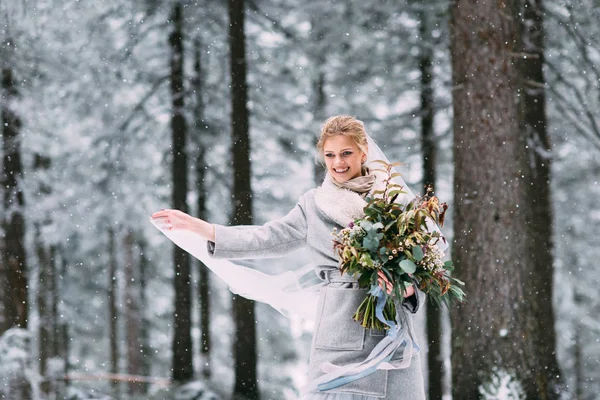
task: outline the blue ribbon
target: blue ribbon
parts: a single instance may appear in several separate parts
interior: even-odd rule
[[[362,378],[372,374],[376,371],[379,364],[377,364],[357,374],[339,377],[329,382],[318,385],[318,391],[324,391],[336,388],[344,385],[351,382]],[[393,353],[388,356],[380,362],[386,362],[392,359]]]
[[[396,327],[396,323],[392,320],[386,320],[383,314],[383,310],[387,301],[387,294],[377,285],[373,285],[368,293],[368,294],[376,297],[376,312],[375,312],[377,319],[389,327],[387,335],[393,339],[395,339],[398,333]],[[336,388],[367,376],[377,371],[378,366],[382,363],[390,361],[395,353],[395,351],[383,359],[378,363],[359,373],[352,375],[343,376],[317,386],[319,391],[324,391]],[[404,339],[400,345],[406,345],[406,341]]]
[[[383,310],[386,304],[387,300],[387,295],[378,284],[374,286],[372,286],[368,294],[373,296],[377,298],[376,305],[376,315],[377,319],[389,327],[387,334],[387,336],[392,336],[390,337],[395,338],[396,334],[396,323],[392,320],[386,320],[383,315]]]

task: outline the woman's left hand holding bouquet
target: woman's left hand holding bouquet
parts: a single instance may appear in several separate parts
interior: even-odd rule
[[[163,209],[151,215],[152,220],[160,229],[171,230],[188,230],[198,234],[205,239],[211,241],[215,241],[215,230],[213,225],[201,219],[193,217],[188,214],[178,210],[170,209]]]
[[[380,287],[387,292],[388,295],[392,294],[393,286],[391,283],[382,271],[378,271],[378,282]],[[412,296],[415,292],[414,284],[405,289],[403,296],[406,298]]]

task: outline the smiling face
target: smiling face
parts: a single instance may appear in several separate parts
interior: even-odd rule
[[[336,181],[342,183],[361,175],[362,169],[362,162],[366,159],[366,155],[358,146],[352,138],[342,135],[337,135],[327,139],[324,143],[323,148],[323,155],[328,172]]]

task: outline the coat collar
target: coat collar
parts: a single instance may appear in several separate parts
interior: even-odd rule
[[[332,220],[343,227],[347,227],[349,223],[364,216],[363,210],[367,203],[359,194],[347,189],[338,187],[332,180],[333,178],[327,173],[323,183],[316,191],[314,199],[317,209]],[[386,174],[378,171],[371,172],[377,177],[371,190],[368,195],[377,190],[383,190]]]

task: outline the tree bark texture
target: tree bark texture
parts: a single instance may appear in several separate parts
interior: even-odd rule
[[[0,324],[0,334],[13,327],[27,328],[29,307],[25,242],[24,197],[19,181],[24,178],[21,157],[21,120],[12,107],[12,101],[19,95],[14,80],[14,71],[5,58],[2,62],[0,117],[0,130],[2,137],[3,162],[1,176],[1,181],[3,193],[3,207],[1,247],[2,251],[1,268],[3,288],[1,292],[3,306]],[[12,47],[12,41],[7,38],[8,47]],[[2,53],[3,57],[7,56],[8,50]]]
[[[232,111],[232,155],[234,180],[233,189],[234,206],[232,224],[252,224],[252,200],[249,127],[249,114],[247,106],[248,92],[246,76],[247,72],[245,48],[245,27],[244,0],[229,0],[228,4],[229,14],[229,32]],[[234,321],[236,325],[234,344],[234,367],[235,373],[234,398],[259,399],[259,392],[257,378],[257,358],[254,302],[239,296],[233,296]]]
[[[172,139],[172,207],[188,213],[187,201],[188,183],[186,143],[187,125],[184,114],[185,99],[184,80],[184,52],[183,39],[184,31],[182,11],[182,5],[178,2],[174,3],[172,13],[172,31],[169,37],[169,43],[171,50],[171,77],[172,117],[171,121]],[[190,261],[189,254],[175,245],[173,255],[175,268],[174,281],[175,302],[174,313],[174,331],[172,345],[173,358],[172,362],[173,380],[182,382],[193,378],[193,350],[191,334],[191,292]]]
[[[453,80],[455,187],[454,241],[452,250],[458,276],[465,281],[468,301],[452,311],[453,336],[452,359],[453,381],[453,397],[461,399],[480,399],[479,388],[487,386],[495,375],[508,374],[522,389],[526,399],[556,399],[558,395],[553,384],[556,375],[553,363],[554,346],[541,340],[553,327],[552,314],[545,315],[547,298],[540,296],[539,289],[550,287],[552,280],[551,261],[543,273],[537,265],[540,252],[533,223],[536,217],[532,189],[537,171],[530,159],[529,139],[524,126],[523,79],[520,61],[523,40],[519,13],[521,4],[513,0],[474,3],[466,0],[457,0],[452,4],[451,21],[451,51]]]
[[[206,204],[206,198],[205,171],[206,167],[204,142],[206,143],[206,136],[208,132],[204,118],[204,109],[203,94],[204,88],[202,71],[202,46],[200,40],[195,40],[195,58],[194,67],[195,73],[193,84],[195,95],[195,102],[194,113],[197,149],[195,166],[196,174],[197,210],[197,217],[201,219],[207,219]],[[199,343],[201,366],[201,373],[204,378],[209,379],[211,375],[210,354],[210,286],[208,269],[202,262],[198,262],[199,279],[198,283],[200,322],[200,345]]]
[[[536,296],[537,302],[536,319],[538,336],[535,345],[539,351],[537,356],[539,365],[543,365],[545,369],[543,374],[538,372],[536,379],[537,384],[544,387],[541,393],[548,392],[552,398],[565,389],[556,357],[556,336],[554,328],[553,289],[553,275],[554,269],[553,249],[554,245],[553,232],[553,217],[551,187],[551,174],[552,148],[547,127],[545,81],[543,70],[544,62],[544,45],[545,35],[543,25],[544,10],[542,0],[519,0],[519,14],[524,17],[520,19],[521,49],[523,56],[519,58],[520,75],[521,81],[519,94],[521,131],[526,135],[529,165],[532,170],[530,175],[529,196],[533,213],[531,221],[533,248],[532,256],[534,275],[539,277],[529,289]]]

